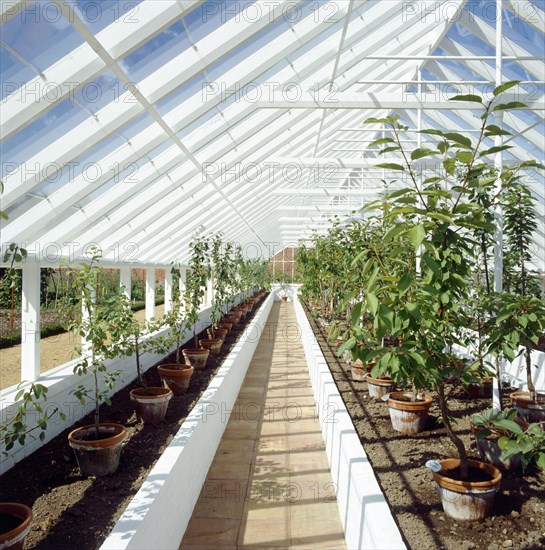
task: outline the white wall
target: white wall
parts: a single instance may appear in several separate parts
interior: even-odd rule
[[[178,549],[219,444],[232,409],[269,315],[275,296],[270,294],[246,329],[206,390],[152,470],[138,492],[133,498],[101,548],[114,550],[131,549]]]
[[[296,299],[294,304],[308,366],[333,481],[337,488],[337,500],[341,519],[344,529],[347,548],[358,549],[366,548],[378,550],[406,549],[406,547],[386,501],[342,399],[301,304]]]

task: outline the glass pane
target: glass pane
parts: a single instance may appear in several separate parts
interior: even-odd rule
[[[93,33],[97,33],[105,28],[112,23],[127,24],[138,22],[139,6],[142,0],[99,0],[76,0],[74,4],[81,18],[87,26]]]
[[[0,69],[1,91],[1,98],[2,100],[13,93],[24,84],[32,79],[36,75],[34,71],[27,67],[3,47],[0,46]]]

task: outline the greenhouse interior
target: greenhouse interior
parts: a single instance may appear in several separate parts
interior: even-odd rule
[[[183,549],[540,550],[545,541],[545,0],[0,0],[0,549]]]

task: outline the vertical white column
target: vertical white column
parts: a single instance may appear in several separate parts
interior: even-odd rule
[[[494,290],[497,292],[503,292],[503,283],[502,279],[503,273],[503,210],[499,201],[497,201],[494,214],[495,220],[494,249]],[[499,86],[502,82],[502,0],[496,0],[496,38],[495,85]],[[493,391],[492,406],[495,411],[501,410],[500,387],[501,381],[494,378],[493,383]],[[500,173],[503,166],[503,154],[501,151],[495,154],[494,163],[496,170]],[[502,128],[503,122],[503,111],[499,111],[495,113],[494,122],[498,127]],[[503,136],[495,136],[495,146],[503,146]],[[496,194],[500,193],[502,182],[500,177],[496,181]],[[501,376],[503,373],[500,363],[497,373]]]
[[[124,288],[123,293],[131,300],[132,285],[131,268],[127,267],[121,267],[120,270],[120,286]]]
[[[183,312],[185,309],[185,301],[184,303],[186,288],[186,282],[187,270],[184,268],[180,268],[179,289],[179,298],[180,308]]]
[[[21,349],[21,380],[36,381],[40,375],[40,268],[38,264],[26,264],[22,266],[22,317],[21,340],[22,344]]]
[[[173,298],[172,277],[171,268],[165,268],[164,273],[164,299],[165,297],[164,306],[164,313],[166,314],[173,310]]]
[[[207,301],[206,303],[211,305],[213,300],[213,274],[210,279],[207,281],[207,285],[206,292]]]
[[[81,353],[82,357],[90,357],[92,345],[87,341],[85,336],[82,336],[81,343]],[[82,320],[84,323],[89,321],[89,309],[86,301],[85,296],[82,292],[82,303],[81,301],[82,309]],[[91,310],[93,309],[96,302],[96,288],[91,289],[90,295],[91,303]]]
[[[145,311],[145,317],[148,322],[155,314],[155,268],[147,268],[145,272],[146,272],[146,288]]]

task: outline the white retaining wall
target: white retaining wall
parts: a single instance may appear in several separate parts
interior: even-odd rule
[[[28,436],[25,446],[16,445],[5,457],[0,454],[0,475],[6,472],[16,463],[32,453],[64,430],[72,425],[94,409],[94,401],[82,406],[72,393],[80,383],[91,389],[93,383],[91,374],[80,376],[72,372],[78,360],[74,360],[44,373],[37,382],[49,388],[45,405],[46,410],[52,412],[57,408],[66,415],[66,420],[62,421],[56,413],[49,421],[43,444],[37,437]],[[118,385],[108,393],[112,395],[134,380],[137,376],[135,360],[134,356],[119,358],[106,362],[109,371],[120,369],[122,373]],[[16,385],[0,392],[0,421],[13,415],[17,407],[15,403],[15,397],[18,391]],[[145,371],[163,358],[163,354],[144,353],[141,359],[142,368]],[[211,308],[207,306],[200,312],[197,327],[197,333],[209,325]],[[33,417],[34,412],[26,416],[26,421],[29,427],[34,426]],[[157,332],[156,335],[164,334],[171,329],[164,329]],[[193,334],[188,334],[183,343],[191,338]],[[39,429],[33,434],[38,435]]]
[[[152,470],[139,491],[131,501],[111,533],[102,546],[102,550],[143,549],[178,549],[226,426],[229,417],[273,304],[275,294],[270,294],[252,320],[204,393]]]
[[[337,489],[337,500],[341,519],[344,529],[347,548],[354,549],[394,550],[406,548],[399,531],[348,413],[301,304],[295,299],[294,304],[308,366],[332,477]]]

